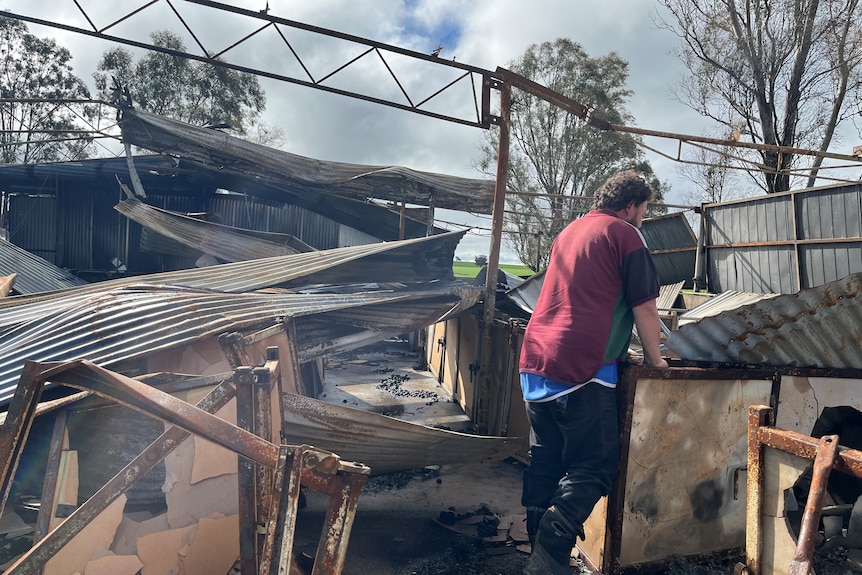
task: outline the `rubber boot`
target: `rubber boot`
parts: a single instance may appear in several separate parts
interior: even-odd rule
[[[572,549],[578,535],[583,536],[582,530],[576,528],[557,510],[555,506],[551,506],[542,516],[531,554],[525,564],[524,575],[571,575],[572,571],[569,564]]]
[[[531,546],[535,545],[535,540],[539,527],[540,521],[546,510],[545,508],[537,507],[526,507],[526,528]]]

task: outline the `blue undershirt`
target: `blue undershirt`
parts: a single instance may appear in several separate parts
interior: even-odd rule
[[[536,374],[520,373],[520,383],[525,401],[534,402],[543,402],[550,401],[579,389],[588,383],[598,383],[607,387],[615,388],[618,381],[618,365],[615,361],[603,365],[592,379],[585,383],[577,385],[573,385],[552,380]]]

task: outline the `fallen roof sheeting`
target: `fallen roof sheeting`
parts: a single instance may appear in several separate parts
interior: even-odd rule
[[[285,440],[293,444],[304,443],[338,453],[342,459],[361,462],[371,468],[372,476],[420,468],[430,465],[485,462],[492,460],[500,460],[515,454],[519,445],[519,438],[479,436],[432,428],[365,411],[332,404],[302,396],[286,393],[284,397],[284,422]]]
[[[854,274],[815,288],[804,289],[793,295],[781,295],[718,314],[681,327],[669,337],[666,345],[685,359],[748,364],[839,369],[862,369],[862,354],[858,353],[862,345],[862,274]]]
[[[56,298],[84,298],[106,290],[137,284],[180,286],[234,293],[240,293],[277,286],[296,287],[318,284],[389,282],[394,279],[406,283],[412,283],[454,279],[452,264],[455,248],[463,235],[464,231],[394,242],[387,242],[225,264],[196,269],[121,278],[52,293],[0,299],[0,331],[51,312]]]
[[[0,276],[8,276],[12,274],[17,274],[13,287],[15,291],[21,294],[33,294],[66,289],[87,284],[87,282],[43,259],[5,240],[0,239]]]
[[[345,325],[392,334],[411,330],[434,323],[461,303],[459,296],[447,293],[452,284],[441,282],[412,289],[347,295],[337,294],[232,294],[172,287],[141,285],[109,290],[81,299],[55,300],[53,310],[5,332],[0,338],[0,405],[6,404],[13,395],[17,379],[26,361],[67,361],[84,358],[106,367],[222,333],[277,324],[283,317],[300,318],[313,315],[318,321],[319,339],[303,342],[304,346],[320,345],[328,339],[336,338]],[[319,331],[320,321],[329,321],[333,331]]]
[[[192,248],[228,262],[233,262],[311,252],[317,250],[292,235],[261,232],[247,230],[201,220],[148,205],[131,197],[114,206],[117,211],[143,226]]]
[[[744,305],[752,304],[762,300],[775,297],[780,294],[769,294],[742,292],[730,290],[710,297],[709,300],[685,312],[679,316],[679,326],[699,321],[706,317],[715,316],[725,311],[737,309]]]
[[[471,212],[490,213],[493,202],[494,182],[418,171],[399,166],[372,166],[317,160],[252,143],[217,130],[193,126],[168,118],[134,109],[123,108],[120,123],[124,141],[133,145],[160,153],[165,152],[215,166],[225,173],[248,175],[253,174],[261,180],[280,187],[313,189],[321,193],[328,193],[361,201],[372,198]]]

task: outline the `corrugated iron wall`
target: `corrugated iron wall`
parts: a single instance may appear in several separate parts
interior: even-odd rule
[[[218,195],[210,199],[209,211],[218,215],[221,219],[220,223],[232,226],[270,232],[290,234],[318,249],[328,249],[344,246],[339,243],[339,224],[322,216],[296,206],[236,195]]]
[[[641,230],[651,251],[661,284],[670,284],[682,281],[690,287],[693,282],[697,244],[697,240],[684,214],[680,212],[654,218],[644,221]]]
[[[50,262],[58,264],[57,214],[58,210],[56,196],[45,194],[31,196],[15,194],[10,194],[9,199],[9,241]]]
[[[802,190],[732,202],[703,206],[706,225],[705,247],[707,284],[710,291],[717,293],[729,290],[764,293],[794,293],[803,288],[814,287],[862,271],[862,184],[851,184]]]

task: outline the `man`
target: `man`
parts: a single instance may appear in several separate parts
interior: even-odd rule
[[[632,170],[614,174],[595,191],[593,211],[569,224],[554,241],[542,291],[525,333],[520,362],[521,384],[531,428],[531,464],[524,474],[522,501],[527,510],[527,527],[533,548],[524,571],[526,575],[570,575],[569,558],[577,537],[584,538],[583,524],[600,498],[609,493],[618,467],[618,414],[616,392],[618,362],[627,357],[633,323],[637,326],[644,352],[644,364],[665,369],[668,363],[660,356],[660,324],[655,301],[659,291],[658,276],[639,228],[653,193],[644,179]]]

